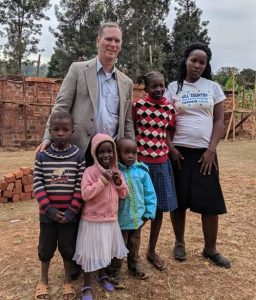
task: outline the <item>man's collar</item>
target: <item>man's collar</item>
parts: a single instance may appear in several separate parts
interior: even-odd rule
[[[96,62],[96,68],[97,74],[101,71],[99,70],[103,70],[104,72],[103,67],[97,55]],[[114,78],[116,78],[116,69],[114,64],[111,74],[111,76]]]

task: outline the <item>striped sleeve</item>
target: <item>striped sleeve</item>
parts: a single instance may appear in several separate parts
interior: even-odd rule
[[[85,164],[84,155],[82,151],[80,151],[80,154],[78,160],[77,167],[77,171],[75,179],[75,185],[74,192],[72,198],[72,200],[69,206],[65,211],[65,215],[68,220],[71,221],[74,219],[74,218],[79,212],[82,206],[83,202],[81,194],[81,181],[85,168]]]
[[[40,211],[44,212],[42,213],[48,213],[46,212],[50,209],[51,211],[51,208],[55,210],[56,209],[52,208],[45,189],[44,179],[43,175],[42,158],[42,152],[41,154],[40,152],[36,154],[36,158],[34,167],[33,184],[33,185],[35,196],[38,202]]]

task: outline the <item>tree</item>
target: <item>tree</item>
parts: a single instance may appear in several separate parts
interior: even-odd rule
[[[39,42],[38,34],[40,36],[42,27],[41,20],[43,19],[48,20],[49,18],[43,12],[50,7],[50,0],[2,0],[0,3],[0,23],[3,27],[2,31],[7,39],[3,53],[8,60],[9,70],[15,73],[21,73],[21,67],[22,61],[26,60],[31,53],[37,53],[39,50],[37,46]]]
[[[243,69],[238,75],[237,78],[237,82],[241,85],[245,85],[247,89],[248,88],[253,89],[255,84],[255,81],[256,71],[252,69],[248,68],[245,68],[247,69]]]
[[[116,64],[132,78],[153,68],[162,69],[165,58],[163,47],[168,30],[164,24],[166,16],[169,10],[169,6],[170,0],[164,0],[150,1],[128,0],[114,1],[116,0],[70,1],[64,0],[56,8],[56,14],[59,24],[56,31],[52,31],[57,40],[54,54],[51,59],[48,76],[64,76],[72,62],[78,60],[80,56],[84,59],[89,59],[95,56],[96,52],[95,42],[97,35],[97,30],[102,22],[113,21],[118,22],[122,28],[123,32],[123,40],[122,51]]]
[[[56,44],[54,49],[54,53],[49,64],[49,70],[48,77],[64,77],[66,74],[72,62],[80,60],[88,60],[95,56],[96,52],[96,44],[97,30],[100,26],[101,23],[104,18],[104,8],[103,1],[96,1],[84,0],[76,1],[62,0],[59,5],[55,5],[55,13],[59,23],[56,30],[50,29],[56,40]]]
[[[225,87],[228,81],[232,80],[232,75],[233,71],[237,74],[239,72],[238,68],[232,67],[221,67],[223,68],[219,69],[213,77],[213,79],[219,83],[223,88]]]
[[[176,12],[176,18],[173,26],[170,43],[166,46],[168,53],[168,57],[167,62],[165,65],[165,69],[167,70],[168,80],[171,81],[177,79],[178,70],[185,48],[190,44],[194,42],[202,42],[209,45],[210,39],[208,36],[208,31],[206,27],[209,22],[205,21],[201,22],[201,18],[202,10],[196,7],[196,0],[176,0],[178,7],[175,7]]]
[[[124,69],[129,76],[134,79],[138,76],[153,69],[163,70],[163,65],[165,60],[164,45],[168,34],[168,30],[165,24],[165,20],[169,10],[170,0],[158,0],[154,1],[140,0],[142,1],[134,0],[124,0],[117,3],[116,12],[119,23],[123,30],[123,42],[122,51],[118,63],[122,69]]]

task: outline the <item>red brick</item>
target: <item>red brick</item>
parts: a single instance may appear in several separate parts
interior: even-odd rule
[[[27,167],[20,167],[20,169],[23,173],[25,175],[31,174],[31,168]]]
[[[9,183],[6,190],[11,191],[13,191],[15,183],[11,182],[13,183]]]
[[[24,201],[25,199],[25,194],[26,193],[23,192],[19,193],[19,199],[20,201]]]
[[[29,200],[32,199],[31,194],[31,192],[26,192],[25,195],[25,200]]]
[[[12,202],[18,202],[20,199],[20,194],[13,194],[12,198]]]
[[[28,176],[24,175],[21,180],[23,185],[28,184]]]
[[[34,191],[33,190],[33,185],[31,184],[27,184],[29,185],[25,185],[23,186],[24,190],[25,193],[30,192]]]
[[[12,191],[7,191],[7,190],[3,192],[3,197],[10,198],[12,197],[13,193]]]
[[[23,172],[21,170],[17,170],[15,171],[14,172],[15,178],[18,179],[23,177]]]
[[[4,191],[7,189],[8,183],[6,181],[2,180],[1,182],[0,180],[0,188],[3,192]]]
[[[33,175],[29,174],[28,177],[28,184],[33,184]]]
[[[10,173],[9,173],[5,175],[4,174],[4,178],[7,183],[15,182],[15,178],[14,174]]]
[[[7,203],[8,202],[8,198],[4,197],[0,197],[0,203]]]
[[[13,192],[13,193],[17,193],[15,194],[23,192],[22,189],[22,187],[16,187],[18,188],[14,187]]]
[[[20,195],[20,201],[21,201],[25,200],[25,193],[21,192],[23,193],[18,194]]]
[[[21,190],[22,186],[22,180],[20,179],[18,180],[16,180],[15,183],[15,188],[20,188]]]

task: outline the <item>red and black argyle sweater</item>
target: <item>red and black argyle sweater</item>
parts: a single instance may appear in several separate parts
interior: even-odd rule
[[[169,127],[174,127],[175,123],[175,114],[173,106],[169,103],[167,101],[164,97],[159,100],[152,99],[151,97],[147,96],[146,98],[133,101],[133,117],[135,126],[135,130],[136,140],[138,148],[138,160],[145,162],[154,163],[160,163],[165,161],[168,157],[169,149],[166,143],[166,129]]]

